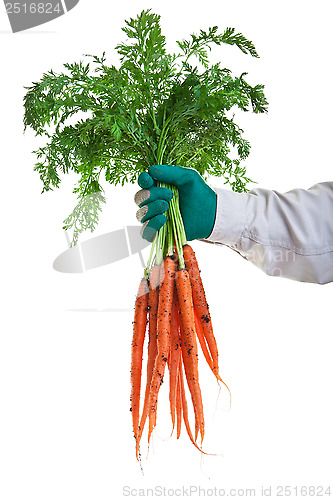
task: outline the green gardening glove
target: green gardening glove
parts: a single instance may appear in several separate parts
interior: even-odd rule
[[[213,229],[215,221],[217,204],[217,194],[205,182],[198,172],[194,169],[177,166],[159,165],[149,167],[148,172],[142,172],[138,178],[138,184],[142,189],[135,194],[135,203],[140,207],[136,215],[139,222],[143,223],[143,227],[141,231],[142,237],[148,241],[152,241],[156,233],[166,223],[166,216],[163,214],[168,210],[169,203],[173,196],[172,190],[165,188],[156,186],[156,181],[162,182],[176,186],[179,192],[179,200],[180,210],[184,225],[187,241],[207,238],[211,233]]]

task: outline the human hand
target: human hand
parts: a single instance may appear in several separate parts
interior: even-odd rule
[[[147,172],[142,172],[138,178],[138,184],[142,189],[135,194],[135,203],[140,207],[136,215],[139,222],[143,223],[142,234],[143,238],[149,241],[152,241],[157,231],[164,225],[167,220],[165,214],[169,206],[169,203],[173,196],[173,192],[170,189],[156,186],[157,181],[174,185],[179,190],[179,200],[180,210],[184,225],[187,241],[206,238],[211,234],[215,221],[217,202],[217,196],[214,190],[209,187],[200,175],[195,169],[177,166],[161,165],[154,165],[149,168]]]

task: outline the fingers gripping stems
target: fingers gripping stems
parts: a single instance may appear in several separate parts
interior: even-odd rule
[[[135,203],[139,206],[149,198],[151,193],[150,192],[149,190],[143,189],[136,193],[134,199]]]
[[[182,221],[185,231],[185,236],[186,240],[201,239],[207,238],[211,233],[213,229],[215,221],[217,205],[217,196],[214,190],[208,186],[197,170],[187,167],[182,167],[175,165],[152,165],[147,172],[143,172],[139,175],[138,184],[142,189],[135,196],[135,202],[140,208],[137,213],[137,217],[140,222],[145,223],[148,221],[142,232],[142,237],[151,242],[151,233],[148,239],[146,228],[151,227],[157,230],[166,222],[166,218],[153,221],[154,216],[165,214],[168,208],[168,204],[173,197],[173,193],[171,189],[157,185],[160,183],[176,187],[179,194],[179,209]],[[165,207],[162,201],[166,202]],[[149,207],[141,210],[142,207]]]
[[[142,227],[140,232],[142,237],[148,241],[152,242],[155,236],[157,231],[166,223],[166,216],[163,214],[159,214],[161,215],[157,215],[144,223]]]
[[[173,195],[172,191],[170,189],[163,187],[159,187],[153,186],[149,189],[143,189],[139,191],[135,195],[134,200],[137,205],[140,206],[150,203],[157,200],[163,200],[168,202],[172,199]]]
[[[155,234],[167,221],[166,213],[169,207],[169,203],[173,196],[173,192],[169,189],[154,185],[155,182],[147,172],[143,172],[139,175],[138,182],[139,186],[143,188],[135,194],[134,199],[135,203],[140,207],[136,214],[137,220],[143,224],[141,231],[142,237],[148,241],[153,241]]]
[[[169,204],[164,200],[157,200],[141,207],[137,212],[136,216],[138,221],[142,223],[143,223],[157,215],[162,214],[163,214],[168,210]]]

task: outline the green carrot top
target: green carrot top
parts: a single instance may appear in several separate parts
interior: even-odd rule
[[[77,197],[77,205],[64,222],[64,229],[73,228],[73,244],[77,243],[79,234],[86,229],[94,230],[98,222],[98,216],[105,199],[102,186],[103,180],[116,185],[136,181],[138,174],[153,164],[175,164],[195,168],[206,180],[209,175],[222,176],[235,192],[247,191],[246,185],[251,180],[246,177],[246,168],[240,163],[249,156],[250,145],[229,111],[235,107],[256,113],[267,112],[267,103],[261,84],[253,86],[246,82],[244,73],[235,77],[218,63],[209,66],[208,52],[213,44],[236,45],[243,53],[259,57],[252,42],[232,28],[227,28],[220,34],[216,26],[192,35],[188,40],[177,41],[179,52],[169,54],[166,49],[166,41],[161,31],[160,17],[149,10],[142,11],[136,18],[128,20],[123,30],[128,39],[115,47],[121,59],[118,68],[107,64],[105,52],[102,56],[86,56],[88,62],[67,63],[63,73],[48,72],[37,82],[28,87],[24,100],[24,125],[33,129],[37,135],[46,137],[45,144],[36,151],[37,162],[35,168],[43,182],[43,192],[59,186],[62,175],[74,171],[79,177],[73,191]]]

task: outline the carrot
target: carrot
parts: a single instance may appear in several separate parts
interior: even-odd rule
[[[142,365],[143,347],[147,323],[148,303],[148,283],[146,278],[142,278],[139,287],[135,303],[135,311],[133,325],[133,333],[131,351],[131,408],[134,436],[137,440],[139,424],[140,398]]]
[[[149,408],[149,427],[148,442],[153,429],[156,425],[156,418],[158,395],[160,387],[163,381],[165,367],[168,357],[170,345],[171,314],[172,308],[174,283],[175,261],[168,255],[164,260],[163,265],[164,273],[164,277],[160,284],[157,319],[157,353],[150,387]]]
[[[178,372],[179,362],[181,350],[181,344],[179,328],[179,317],[177,296],[175,292],[174,294],[172,307],[171,322],[171,328],[170,349],[169,362],[168,364],[170,377],[169,388],[169,396],[171,417],[173,426],[172,431],[174,430],[175,424],[176,405],[177,387]]]
[[[179,269],[175,275],[175,281],[180,311],[182,346],[182,357],[188,386],[191,394],[196,420],[196,436],[200,428],[201,440],[204,438],[204,420],[203,407],[200,387],[199,382],[197,345],[196,340],[194,312],[193,311],[192,292],[190,279],[188,271],[184,269]]]
[[[149,336],[148,349],[147,372],[146,388],[144,402],[136,444],[136,452],[137,460],[139,457],[139,446],[148,414],[149,406],[150,387],[157,351],[157,341],[156,339],[157,323],[158,297],[159,293],[160,271],[160,266],[155,265],[150,272],[149,281],[148,309],[149,311]]]
[[[222,379],[219,374],[218,350],[216,340],[213,331],[209,308],[201,278],[197,260],[194,251],[190,245],[186,244],[183,248],[184,257],[186,268],[189,272],[192,286],[192,295],[194,310],[196,316],[201,326],[201,332],[198,328],[199,334],[202,332],[208,346],[212,360],[212,366],[210,366],[218,381],[222,382],[229,392],[231,403],[231,392],[228,386]],[[205,359],[208,361],[204,352]],[[201,343],[200,341],[201,347],[203,347]]]
[[[177,439],[179,439],[181,433],[182,413],[182,406],[181,385],[180,377],[181,361],[181,356],[180,356],[178,369],[177,378],[177,385],[176,392],[177,390],[176,397],[176,406],[177,426]]]
[[[202,330],[202,326],[198,318],[198,316],[196,310],[194,310],[195,324],[196,331],[197,335],[202,351],[207,362],[207,363],[214,374],[219,381],[223,382],[219,374],[213,371],[213,362],[210,354],[208,350],[206,340],[203,334]]]
[[[197,444],[194,439],[193,436],[190,426],[188,416],[188,408],[186,399],[184,383],[183,376],[183,372],[181,362],[180,365],[179,376],[180,386],[180,390],[182,402],[183,420],[184,418],[185,427],[187,431],[189,437],[191,441],[194,445],[201,453],[206,454]]]
[[[197,260],[194,251],[190,245],[186,244],[183,248],[184,257],[186,268],[189,272],[192,286],[192,295],[194,311],[201,328],[198,328],[199,336],[202,331],[203,336],[207,343],[212,360],[212,365],[210,367],[218,381],[222,382],[229,392],[231,405],[231,392],[227,384],[222,379],[219,373],[218,350],[216,340],[213,331],[209,308],[201,278]],[[209,362],[203,349],[204,356],[210,366]],[[198,337],[202,348],[204,349],[199,337]]]
[[[195,441],[197,441],[198,436],[200,428],[199,418],[195,406],[194,410],[195,416]],[[201,439],[203,440],[203,436]]]
[[[189,244],[183,246],[184,257],[186,268],[190,275],[192,290],[193,305],[196,312],[197,316],[201,323],[202,328],[202,332],[206,340],[213,362],[212,370],[216,377],[220,380],[218,358],[218,350],[216,340],[213,331],[209,309],[206,298],[204,289],[200,275],[200,273],[196,257],[194,251]]]
[[[152,412],[149,413],[149,421],[148,438],[148,445],[150,442],[151,435],[153,431],[153,430],[156,425],[157,412],[156,409],[154,413]]]
[[[181,347],[180,324],[179,311],[178,298],[176,302],[177,304],[177,308],[178,312],[177,317],[177,323],[179,335],[179,348],[180,346],[179,352],[177,372],[176,389],[176,406],[177,426],[177,439],[179,439],[181,433],[182,415],[182,400],[181,389],[180,372],[182,364]],[[176,290],[174,293],[176,294]]]

